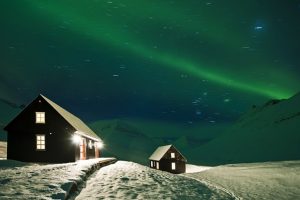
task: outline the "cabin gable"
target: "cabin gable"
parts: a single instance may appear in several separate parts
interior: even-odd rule
[[[163,156],[161,159],[165,159],[176,160],[186,162],[186,160],[184,156],[172,145],[168,150]]]

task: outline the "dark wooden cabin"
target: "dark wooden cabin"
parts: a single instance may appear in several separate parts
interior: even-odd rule
[[[172,145],[165,145],[167,146],[162,146],[158,147],[155,151],[149,158],[150,163],[149,163],[151,168],[169,172],[177,174],[181,173],[185,173],[186,169],[186,163],[187,161],[185,157]]]
[[[78,118],[41,94],[35,100],[31,103],[14,119],[3,129],[7,131],[7,159],[17,160],[27,162],[63,163],[68,162],[73,162],[77,160],[82,160],[94,158],[98,158],[100,155],[100,149],[102,146],[102,141],[91,129]]]

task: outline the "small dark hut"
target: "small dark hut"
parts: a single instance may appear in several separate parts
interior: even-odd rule
[[[36,99],[32,102],[14,119],[3,129],[7,131],[7,159],[17,160],[27,162],[35,162],[58,163],[73,162],[77,160],[82,160],[94,158],[98,158],[100,155],[100,149],[102,146],[102,141],[89,127],[78,118],[41,94]]]
[[[167,146],[162,146],[158,147],[155,151],[149,158],[150,163],[150,167],[154,169],[158,169],[164,171],[177,174],[181,173],[185,173],[186,169],[186,163],[187,161],[185,157],[172,145],[165,145]]]

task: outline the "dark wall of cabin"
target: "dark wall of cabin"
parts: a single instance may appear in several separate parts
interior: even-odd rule
[[[165,159],[161,159],[159,162],[159,166],[160,170],[166,171],[177,174],[178,173],[184,173],[186,169],[186,163],[182,161]],[[171,169],[171,163],[174,162],[176,163],[176,169],[174,170]]]
[[[47,162],[52,163],[75,162],[75,146],[72,141],[72,135],[75,131],[74,128],[69,125],[45,100],[40,97],[34,101],[13,120],[6,128],[8,132],[8,136],[7,140],[8,144],[7,158],[17,160],[29,162]],[[46,146],[46,150],[42,151],[36,150],[36,134],[45,134]],[[45,112],[45,124],[35,124],[35,112]]]

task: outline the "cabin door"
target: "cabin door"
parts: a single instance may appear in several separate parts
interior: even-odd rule
[[[80,160],[86,160],[86,139],[84,138],[82,138],[80,142]]]

